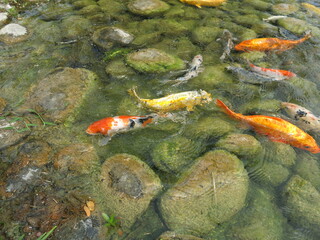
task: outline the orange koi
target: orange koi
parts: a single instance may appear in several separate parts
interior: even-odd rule
[[[124,116],[108,117],[97,121],[93,123],[87,128],[86,133],[93,135],[101,134],[105,136],[106,136],[100,143],[99,145],[106,145],[113,135],[118,134],[116,133],[126,132],[135,129],[144,127],[148,124],[154,121],[158,116],[159,115],[153,114],[152,115],[140,116]]]
[[[274,80],[284,80],[292,77],[296,77],[296,74],[292,72],[284,70],[276,69],[272,69],[255,66],[254,64],[250,63],[249,64],[249,65],[252,71],[264,77],[272,78]]]
[[[319,153],[320,149],[316,142],[314,138],[296,126],[287,121],[280,118],[268,116],[260,115],[254,115],[246,116],[239,113],[236,113],[229,109],[221,100],[217,99],[215,104],[220,107],[225,113],[229,115],[233,118],[240,121],[245,123],[253,128],[256,132],[260,134],[265,135],[272,141],[285,143],[293,146],[299,148],[309,151],[312,153]]]
[[[292,48],[296,45],[301,43],[305,41],[311,37],[311,32],[308,32],[303,38],[296,40],[285,40],[277,38],[259,38],[247,40],[243,41],[235,46],[235,50],[248,52],[249,51],[275,51],[280,52],[291,49]]]
[[[201,8],[201,6],[207,6],[211,7],[218,6],[227,1],[225,0],[180,0],[181,2],[196,6],[196,7]]]

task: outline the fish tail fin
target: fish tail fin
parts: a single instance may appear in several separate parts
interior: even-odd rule
[[[128,93],[132,96],[138,99],[138,100],[142,100],[141,99],[137,94],[135,89],[138,87],[135,87],[137,86],[133,87],[132,88],[128,90]]]
[[[234,112],[225,105],[221,100],[217,99],[216,100],[216,105],[222,109],[225,113],[232,117],[236,119],[240,119],[242,118],[238,115],[241,115]]]

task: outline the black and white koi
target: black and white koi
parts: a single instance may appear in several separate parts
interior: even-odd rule
[[[237,41],[238,39],[233,37],[232,33],[229,30],[225,29],[224,28],[221,38],[219,38],[215,41],[221,42],[221,43],[223,46],[223,53],[220,58],[221,61],[224,61],[226,57],[231,58],[230,54],[232,49],[233,49],[235,45],[234,46],[234,41]]]
[[[290,118],[294,119],[297,124],[302,128],[307,131],[311,131],[320,132],[320,118],[316,116],[309,110],[299,105],[287,102],[282,102],[281,105],[289,116]]]

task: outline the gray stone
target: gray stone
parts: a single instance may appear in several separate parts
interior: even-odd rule
[[[107,27],[99,29],[93,33],[92,39],[94,43],[101,47],[105,49],[109,49],[113,47],[116,44],[122,45],[126,45],[130,44],[133,40],[134,39],[133,35],[119,28],[113,27]]]
[[[12,23],[9,24],[0,29],[0,41],[2,41],[6,43],[7,44],[11,44],[19,42],[26,40],[29,36],[28,32],[26,28],[18,24]]]
[[[8,20],[8,13],[6,12],[0,12],[0,26],[4,25]]]
[[[148,16],[152,16],[161,14],[169,9],[170,7],[168,4],[162,1],[158,0],[133,0],[135,1],[131,1],[128,5],[128,8],[131,12],[139,15]]]

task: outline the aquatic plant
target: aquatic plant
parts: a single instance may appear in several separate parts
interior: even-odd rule
[[[103,59],[104,62],[108,62],[113,59],[120,56],[123,56],[131,52],[133,50],[126,48],[119,48],[109,51],[105,52],[105,55]]]
[[[57,227],[58,226],[54,226],[50,231],[44,233],[39,237],[35,240],[46,240],[52,233]],[[18,240],[23,240],[25,236],[26,235],[21,235],[23,236],[20,236]]]

